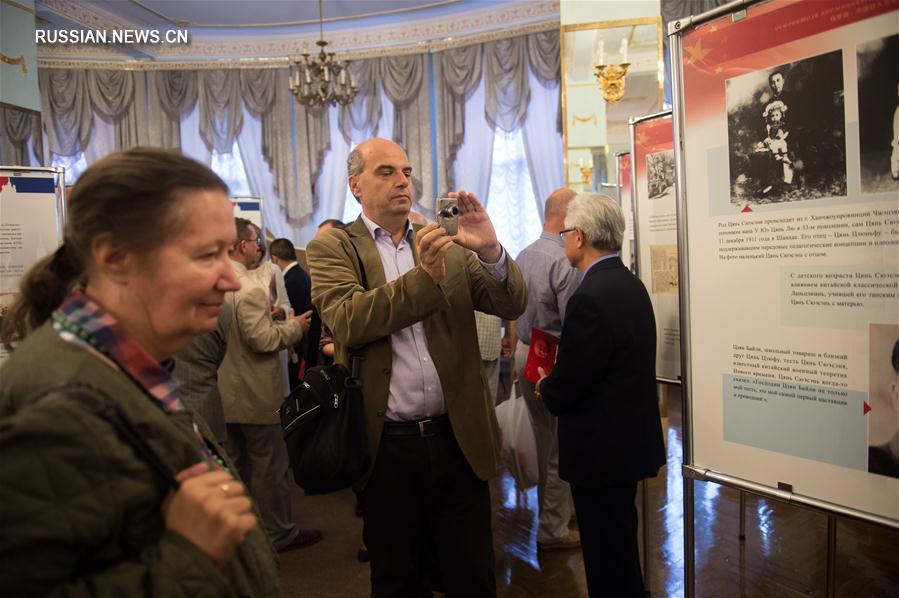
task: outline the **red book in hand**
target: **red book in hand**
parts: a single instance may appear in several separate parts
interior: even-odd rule
[[[543,369],[548,376],[551,372],[555,363],[558,348],[559,338],[547,332],[537,328],[532,328],[528,355],[524,370],[524,377],[535,384],[540,378],[538,367]]]

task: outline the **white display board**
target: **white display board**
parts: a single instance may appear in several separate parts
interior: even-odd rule
[[[18,292],[20,280],[33,264],[56,250],[62,241],[65,209],[63,169],[0,167],[0,319],[13,302]],[[0,346],[0,365],[5,359],[8,353]]]
[[[896,63],[899,52],[899,0],[839,0],[828,2],[768,2],[695,26],[674,22],[675,120],[678,178],[679,231],[681,235],[686,363],[689,450],[684,464],[754,484],[800,502],[899,528],[899,378],[890,357],[899,338],[899,178],[890,145],[898,136]]]
[[[244,218],[259,227],[263,232],[263,239],[265,236],[265,230],[262,214],[262,198],[253,196],[242,196],[240,197],[232,197],[231,201],[234,206],[234,214],[235,218]]]
[[[630,120],[631,154],[634,163],[631,169],[635,226],[637,272],[650,294],[655,316],[657,333],[656,374],[659,381],[677,383],[681,377],[678,259],[673,138],[671,110]]]

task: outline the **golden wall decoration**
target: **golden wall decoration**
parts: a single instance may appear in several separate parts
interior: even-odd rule
[[[0,61],[6,64],[13,65],[20,65],[23,78],[27,76],[27,65],[26,67],[24,56],[21,55],[17,57],[11,57],[4,54],[0,52]]]
[[[580,117],[576,115],[572,115],[572,122],[571,126],[574,127],[578,123],[592,123],[593,127],[598,125],[598,119],[595,113],[590,116],[586,117]]]

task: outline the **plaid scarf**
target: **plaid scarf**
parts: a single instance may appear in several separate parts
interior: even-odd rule
[[[97,356],[112,368],[122,371],[146,391],[164,411],[175,412],[185,409],[178,397],[179,384],[169,371],[135,342],[115,320],[81,290],[74,290],[52,315],[53,328],[64,340],[80,346]]]

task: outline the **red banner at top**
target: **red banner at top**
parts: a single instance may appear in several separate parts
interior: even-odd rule
[[[847,0],[831,1],[774,0],[749,9],[749,17],[739,21],[734,21],[726,17],[686,32],[683,36],[683,55],[685,64],[700,67],[717,65],[739,57],[884,14],[899,8],[899,0]]]

